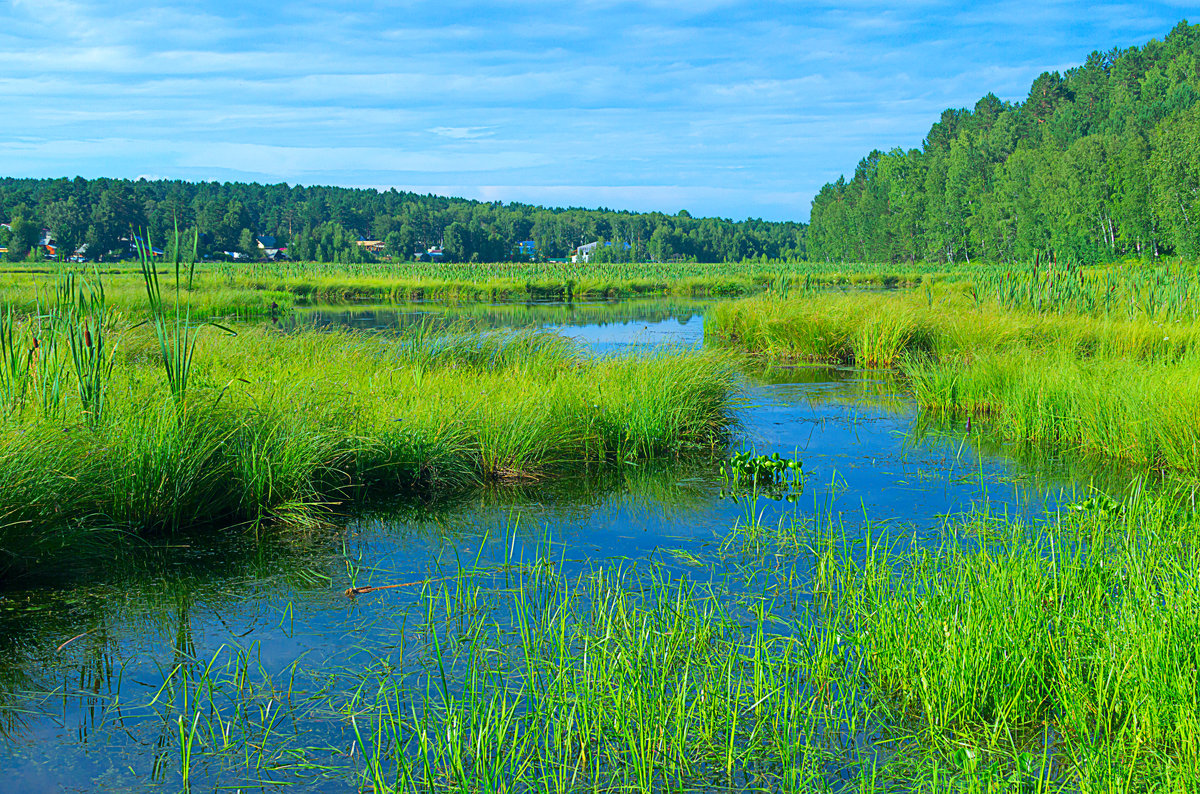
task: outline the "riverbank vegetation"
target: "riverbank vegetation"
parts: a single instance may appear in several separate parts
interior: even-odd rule
[[[435,300],[452,303],[541,301],[586,301],[657,297],[730,297],[772,290],[826,286],[898,288],[956,276],[958,269],[944,266],[907,265],[895,267],[866,264],[833,264],[750,260],[738,263],[500,263],[480,264],[386,263],[351,265],[328,265],[309,263],[197,263],[188,296],[195,317],[255,317],[284,315],[294,306]],[[61,270],[51,263],[45,266],[12,268],[0,274],[0,288],[7,301],[29,312],[52,291]],[[102,267],[109,304],[127,311],[137,309],[144,300],[144,287],[135,265],[118,264]]]
[[[731,365],[719,355],[666,352],[634,358],[592,359],[561,336],[536,332],[484,332],[416,327],[388,340],[347,333],[301,332],[288,335],[261,329],[204,328],[172,308],[169,292],[151,331],[104,307],[101,292],[78,282],[47,314],[24,318],[6,310],[3,323],[3,373],[0,377],[0,530],[6,573],[37,567],[111,531],[150,533],[186,526],[224,527],[271,522],[302,526],[318,520],[331,509],[370,496],[405,494],[427,499],[477,483],[531,480],[567,471],[723,450],[732,425],[735,387]]]
[[[1200,328],[1194,318],[1194,273],[1134,270],[1122,273],[1031,269],[901,293],[838,295],[817,293],[787,300],[766,296],[715,305],[707,316],[706,335],[712,341],[731,344],[771,360],[792,360],[898,368],[906,377],[906,387],[922,408],[987,417],[990,426],[1007,438],[1093,452],[1154,468],[1172,468],[1200,475],[1200,425],[1193,409],[1200,397]]]

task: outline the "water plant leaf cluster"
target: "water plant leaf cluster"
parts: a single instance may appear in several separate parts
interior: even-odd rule
[[[772,499],[794,502],[803,490],[804,478],[802,461],[797,458],[781,457],[778,452],[767,454],[756,454],[748,449],[734,453],[726,463],[722,464],[720,473],[725,485],[720,495],[736,499],[740,496],[757,495]]]

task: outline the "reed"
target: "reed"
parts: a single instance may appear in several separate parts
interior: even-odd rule
[[[178,226],[176,225],[173,246],[174,295],[171,306],[164,302],[152,246],[148,234],[145,243],[135,237],[139,265],[150,310],[150,320],[158,340],[162,363],[172,397],[181,416],[185,413],[188,389],[196,344],[200,331],[208,324],[230,333],[229,329],[212,321],[193,323],[190,297],[185,297],[181,281],[184,263]],[[192,254],[188,263],[187,292],[192,290],[198,233],[193,231]]]
[[[58,283],[55,321],[60,328],[64,329],[73,366],[80,407],[87,421],[94,425],[100,423],[103,418],[118,343],[113,342],[113,320],[108,311],[102,282],[98,276],[92,281],[81,278],[69,271],[61,275]]]
[[[0,312],[0,409],[5,414],[19,412],[24,406],[30,385],[31,365],[30,358],[33,354],[33,350],[27,350],[23,342],[22,324],[17,319],[11,306]]]

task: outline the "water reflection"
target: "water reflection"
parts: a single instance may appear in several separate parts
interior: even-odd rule
[[[383,306],[299,308],[274,323],[283,330],[348,328],[364,332],[385,333],[431,324],[435,326],[464,325],[482,330],[517,328],[538,328],[559,333],[582,342],[595,353],[601,355],[634,349],[666,346],[699,347],[703,340],[703,311],[712,301],[672,299],[655,300],[588,302],[542,302],[453,305],[437,302],[423,302]]]
[[[181,726],[172,721],[191,691],[186,684],[215,666],[252,691],[265,712],[241,715],[247,725],[290,738],[278,747],[308,748],[300,761],[280,749],[254,751],[252,739],[224,738],[245,743],[245,769],[207,769],[209,782],[236,785],[288,779],[337,755],[348,753],[357,741],[344,714],[325,712],[330,699],[348,702],[379,665],[427,663],[429,637],[418,632],[417,593],[456,568],[508,570],[549,548],[567,572],[653,562],[696,578],[710,574],[695,562],[718,549],[733,523],[753,519],[770,526],[791,515],[837,521],[852,542],[865,516],[915,543],[938,539],[943,518],[987,501],[1034,517],[1061,499],[1059,493],[1094,481],[1108,488],[1122,488],[1129,476],[1076,456],[1044,454],[992,440],[987,428],[920,414],[898,393],[892,373],[791,366],[747,373],[744,446],[802,458],[809,482],[799,503],[719,499],[722,484],[715,465],[635,467],[565,479],[462,493],[432,504],[384,504],[324,531],[254,535],[239,530],[223,536],[179,534],[159,543],[130,545],[116,561],[75,579],[5,592],[0,598],[0,764],[14,789],[177,787],[179,773],[170,769]],[[576,336],[603,353],[644,345],[698,345],[704,336],[701,302],[648,301],[633,303],[450,307],[430,306],[299,312],[281,321],[287,327],[350,327],[381,332],[417,323],[470,321],[482,328],[540,325]],[[312,784],[326,790],[356,790],[357,782],[340,778]],[[389,587],[363,598],[346,598],[347,587]],[[731,562],[723,577],[755,576]]]

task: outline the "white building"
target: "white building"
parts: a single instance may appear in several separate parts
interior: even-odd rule
[[[600,245],[599,241],[594,242],[579,246],[571,258],[572,263],[584,262],[588,262],[593,254]]]

